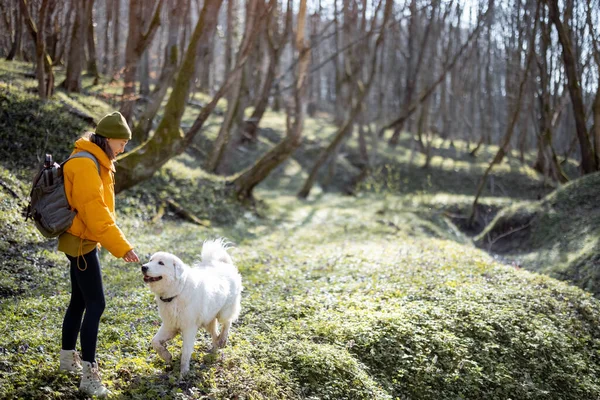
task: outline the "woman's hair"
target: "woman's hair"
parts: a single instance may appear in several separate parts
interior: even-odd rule
[[[106,137],[96,134],[92,132],[88,132],[84,134],[84,137],[87,137],[89,141],[95,144],[101,148],[107,155],[110,160],[115,160],[116,156],[113,151],[109,145],[108,140]]]

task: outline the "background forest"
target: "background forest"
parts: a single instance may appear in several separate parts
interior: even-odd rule
[[[115,166],[119,222],[143,259],[158,250],[173,252],[191,265],[204,239],[222,236],[236,244],[231,254],[245,280],[241,318],[233,327],[230,345],[216,358],[204,357],[210,341],[199,333],[189,378],[179,381],[177,360],[171,369],[148,346],[160,323],[153,296],[143,284],[139,268],[102,254],[108,305],[101,322],[98,355],[103,378],[116,399],[600,399],[600,212],[596,206],[600,191],[600,0],[405,0],[284,0],[0,0],[0,393],[0,398],[68,399],[85,397],[77,391],[77,378],[57,372],[61,320],[69,297],[67,260],[21,216],[33,175],[48,152],[61,161],[69,156],[74,140],[108,113],[119,109],[129,122],[134,137]],[[171,347],[177,359],[181,344],[177,338]]]

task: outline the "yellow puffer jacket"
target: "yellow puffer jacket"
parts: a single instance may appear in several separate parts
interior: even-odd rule
[[[101,148],[86,138],[81,138],[76,141],[73,154],[83,151],[87,151],[95,156],[100,166],[100,176],[95,162],[88,158],[76,158],[68,161],[64,166],[64,178],[66,195],[69,203],[77,212],[72,225],[66,232],[83,240],[98,242],[116,257],[121,258],[134,247],[126,239],[123,233],[116,224],[115,207],[114,180],[115,169],[112,162]]]

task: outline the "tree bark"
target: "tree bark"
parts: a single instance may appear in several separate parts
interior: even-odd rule
[[[600,85],[597,85],[596,94],[592,110],[593,122],[592,136],[594,139],[594,149],[597,167],[600,169]],[[597,29],[597,25],[593,23],[591,0],[586,0],[586,20],[592,41],[592,51],[594,60],[596,64],[598,75],[600,75],[600,46],[599,39],[596,35]]]
[[[236,37],[236,19],[235,14],[237,10],[236,0],[227,0],[227,10],[226,19],[227,28],[225,42],[225,75],[229,73],[233,65],[233,43]]]
[[[114,11],[113,32],[113,52],[112,57],[113,79],[117,79],[120,74],[121,65],[120,60],[120,24],[121,4],[121,0],[113,0]]]
[[[45,60],[46,56],[45,37],[44,38],[46,17],[48,9],[48,0],[42,0],[42,2],[39,13],[39,23],[37,31],[36,40],[36,73],[38,81],[38,93],[41,99],[45,100],[52,95],[52,90],[47,88],[45,78]]]
[[[48,10],[49,2],[44,0],[39,11],[41,16],[39,22],[41,24],[38,29],[30,14],[28,5],[26,0],[20,0],[19,3],[22,17],[29,31],[36,48],[36,76],[38,80],[38,91],[41,98],[45,99],[53,94],[54,84],[54,76],[52,67],[52,63],[46,52],[44,36],[44,23]]]
[[[102,64],[103,68],[103,74],[108,75],[111,69],[110,62],[110,35],[109,35],[113,12],[113,7],[112,0],[106,0],[105,9],[105,16],[104,43],[103,60]]]
[[[83,6],[78,7],[74,5],[75,16],[71,36],[71,42],[68,54],[66,77],[61,85],[67,92],[81,92],[81,75],[83,67],[83,61],[84,45],[86,40],[85,36],[86,32],[85,15],[86,6],[89,0],[83,0],[84,2]]]
[[[541,40],[540,56],[536,56],[536,59],[539,72],[539,92],[536,96],[539,104],[539,119],[538,152],[537,159],[533,168],[546,176],[548,175],[555,181],[562,183],[568,182],[568,178],[563,172],[552,144],[552,135],[553,131],[551,106],[549,89],[550,81],[547,60],[548,49],[550,44],[550,26],[546,23],[542,22],[541,29],[542,33]]]
[[[71,44],[72,24],[71,20],[76,18],[71,18],[76,8],[69,6],[69,0],[64,0],[66,2],[62,4],[67,8],[67,12],[64,14],[64,18],[62,31],[66,33],[63,38],[59,38],[58,44],[57,45],[58,49],[55,58],[53,58],[53,65],[64,65],[65,63],[63,60],[64,55],[67,51]]]
[[[95,39],[95,33],[93,15],[93,10],[94,0],[88,0],[86,7],[86,14],[87,36],[87,48],[88,52],[87,69],[88,73],[94,77],[93,85],[98,85],[100,76],[99,75],[97,64],[96,50]]]
[[[20,58],[21,53],[22,37],[23,29],[22,14],[18,6],[13,9],[13,13],[15,18],[15,34],[13,42],[12,40],[12,45],[8,55],[7,54],[6,60],[10,61],[16,58]],[[20,1],[16,0],[14,1]]]

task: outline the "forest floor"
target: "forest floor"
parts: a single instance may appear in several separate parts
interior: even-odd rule
[[[256,190],[257,205],[250,210],[223,196],[224,179],[204,173],[200,166],[218,126],[218,115],[189,151],[170,161],[149,181],[118,196],[119,223],[143,260],[159,249],[175,253],[188,264],[197,259],[204,239],[223,237],[234,243],[231,254],[244,280],[241,318],[234,324],[228,346],[215,358],[205,357],[209,342],[206,332],[198,334],[189,377],[180,382],[178,368],[181,341],[177,338],[168,347],[176,355],[172,366],[166,366],[149,345],[160,323],[154,298],[143,282],[139,267],[101,253],[107,306],[102,318],[97,355],[104,380],[116,399],[595,399],[600,397],[600,304],[591,292],[548,276],[527,271],[527,255],[537,254],[554,267],[575,258],[594,273],[594,252],[599,238],[597,212],[587,205],[595,198],[597,175],[555,190],[514,154],[497,167],[482,199],[477,228],[467,233],[459,228],[469,211],[479,177],[496,150],[487,145],[476,158],[469,157],[467,142],[434,140],[434,156],[429,169],[422,169],[423,155],[412,151],[413,141],[407,134],[395,150],[382,144],[375,156],[375,174],[350,196],[341,193],[354,174],[357,144],[350,139],[342,149],[334,176],[325,186],[325,175],[306,201],[295,196],[319,150],[323,148],[334,131],[326,116],[308,119],[302,148]],[[99,92],[79,96],[57,95],[62,100],[41,104],[27,90],[32,81],[23,78],[27,65],[0,63],[0,237],[0,399],[81,399],[77,377],[57,372],[61,323],[70,293],[66,258],[55,251],[55,241],[42,239],[31,224],[23,224],[19,211],[26,196],[31,169],[44,146],[56,149],[58,157],[65,157],[84,124],[67,111],[66,104],[97,117],[112,109]],[[258,144],[234,151],[230,157],[234,171],[245,166],[282,137],[283,116],[269,113]],[[183,221],[172,208],[162,206],[170,198],[204,221],[204,226]],[[542,253],[540,240],[569,242],[561,248]],[[513,242],[506,242],[514,220],[524,227]],[[573,227],[568,221],[574,210],[579,210]],[[495,255],[494,245],[504,252]]]

